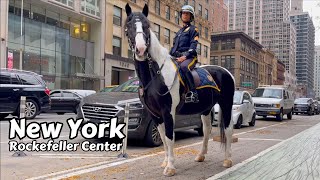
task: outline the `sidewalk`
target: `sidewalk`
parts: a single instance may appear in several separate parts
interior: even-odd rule
[[[320,180],[320,122],[314,126],[276,145],[271,147],[251,158],[210,178],[207,179],[211,180],[215,179],[224,180],[254,180],[258,179],[260,180],[283,179],[289,180],[290,179],[309,179]]]

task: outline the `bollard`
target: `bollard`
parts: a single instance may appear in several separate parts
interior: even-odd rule
[[[26,98],[25,96],[21,96],[20,103],[20,108],[19,121],[24,118],[25,118],[25,112]],[[28,156],[22,151],[17,151],[11,156],[16,157],[21,157]],[[22,141],[23,140],[19,140],[21,144]]]
[[[126,136],[123,140],[123,144],[121,154],[118,155],[118,158],[128,158],[128,154],[126,152],[127,146],[128,130],[129,113],[129,108],[130,104],[127,102],[125,106],[125,110],[124,123],[126,124],[124,130],[125,136]]]

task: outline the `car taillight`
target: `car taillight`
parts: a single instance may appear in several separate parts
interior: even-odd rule
[[[49,96],[50,96],[50,89],[46,88],[45,89],[45,93]]]

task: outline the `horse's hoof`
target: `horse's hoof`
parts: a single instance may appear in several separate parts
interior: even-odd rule
[[[223,166],[227,168],[233,167],[232,166],[233,163],[232,160],[227,160],[229,159],[225,160],[224,159]]]
[[[205,156],[203,155],[197,155],[197,157],[195,159],[196,162],[203,162],[205,160]]]
[[[167,161],[165,161],[161,164],[161,168],[165,168],[167,165]]]
[[[176,169],[174,168],[167,168],[169,167],[165,168],[163,174],[166,176],[171,177],[169,176],[174,176],[176,172]]]

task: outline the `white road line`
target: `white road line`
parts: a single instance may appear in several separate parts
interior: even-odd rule
[[[239,140],[245,140],[260,141],[285,141],[282,139],[267,139],[253,138],[239,138]]]
[[[231,172],[235,171],[243,166],[248,163],[256,159],[273,150],[277,148],[283,144],[299,136],[300,136],[300,134],[304,133],[307,129],[293,136],[292,137],[285,140],[265,150],[250,158],[242,162],[237,164],[234,166],[219,173],[207,179],[208,180],[215,180],[222,177],[223,176],[230,173]]]
[[[159,155],[164,153],[164,150],[160,152],[151,154],[138,157],[132,159],[128,159],[121,161],[111,162],[102,162],[90,165],[72,169],[53,173],[47,174],[41,176],[35,177],[26,180],[33,180],[46,178],[51,177],[57,175],[61,175],[50,179],[54,180],[71,177],[74,176],[91,172],[103,169],[110,167],[118,166],[119,165],[136,161],[141,159],[145,159],[145,158],[154,156]],[[281,123],[268,126],[248,131],[235,134],[233,135],[239,135],[259,130],[275,126],[286,123],[286,122],[282,123]],[[202,144],[202,140],[201,142],[194,143],[189,145],[182,146],[174,149],[181,149],[197,145]],[[212,142],[212,139],[208,140]],[[66,173],[68,174],[63,174]]]

